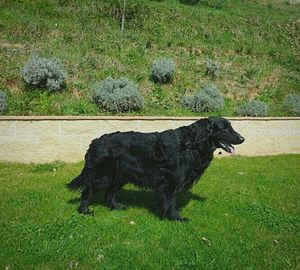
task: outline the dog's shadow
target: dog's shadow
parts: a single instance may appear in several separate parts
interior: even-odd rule
[[[147,209],[156,216],[161,217],[162,213],[162,205],[157,194],[155,194],[155,191],[149,190],[141,190],[123,189],[117,193],[117,197],[118,203],[119,203],[126,208],[134,207],[135,208],[143,208]],[[180,194],[178,198],[178,206],[179,210],[183,208],[192,200],[203,202],[207,199],[195,194],[190,191],[187,191]],[[106,206],[104,199],[104,192],[97,192],[93,194],[90,205],[94,206],[99,205]],[[81,199],[78,197],[70,200],[69,201],[70,204],[79,204]]]

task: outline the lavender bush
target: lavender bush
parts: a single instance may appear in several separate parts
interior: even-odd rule
[[[142,109],[144,104],[144,99],[141,93],[140,93],[138,85],[133,82],[126,77],[115,79],[109,77],[101,81],[96,83],[92,85],[91,90],[91,97],[93,101],[97,104],[100,109],[116,113],[118,112],[137,111]]]
[[[61,65],[60,60],[54,58],[48,59],[40,57],[37,55],[33,55],[27,62],[22,70],[23,79],[27,84],[43,88],[50,92],[53,91],[60,91],[65,82],[66,72],[62,69]]]

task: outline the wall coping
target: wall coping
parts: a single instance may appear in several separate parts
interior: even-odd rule
[[[94,121],[99,120],[112,120],[125,121],[136,120],[149,121],[162,120],[185,121],[194,121],[206,117],[201,116],[197,117],[198,116],[183,116],[185,117],[177,116],[0,116],[0,122],[3,121],[73,121],[90,120]],[[230,120],[245,121],[284,121],[299,120],[300,122],[300,117],[225,117]]]

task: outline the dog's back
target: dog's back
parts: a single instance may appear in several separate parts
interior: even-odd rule
[[[117,132],[104,135],[92,141],[85,156],[85,165],[81,174],[67,185],[72,191],[97,182],[99,187],[101,184],[101,178],[107,182],[108,177],[112,181],[126,183],[130,182],[140,187],[161,189],[161,186],[172,186],[172,189],[177,189],[176,185],[183,187],[190,186],[197,177],[201,175],[202,171],[207,167],[212,158],[211,151],[204,146],[202,158],[197,151],[194,151],[194,135],[190,125],[173,130],[167,130],[163,132],[144,133],[138,132]],[[205,126],[206,122],[201,120],[201,125]],[[207,158],[207,162],[200,161]],[[88,174],[93,173],[93,178]],[[208,158],[207,154],[211,155]]]

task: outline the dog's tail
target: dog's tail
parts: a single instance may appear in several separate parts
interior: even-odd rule
[[[82,171],[80,175],[73,179],[70,183],[66,184],[66,187],[70,190],[74,191],[77,190],[81,190],[86,185],[86,181],[85,181],[88,177],[90,173],[91,169],[85,166]]]

